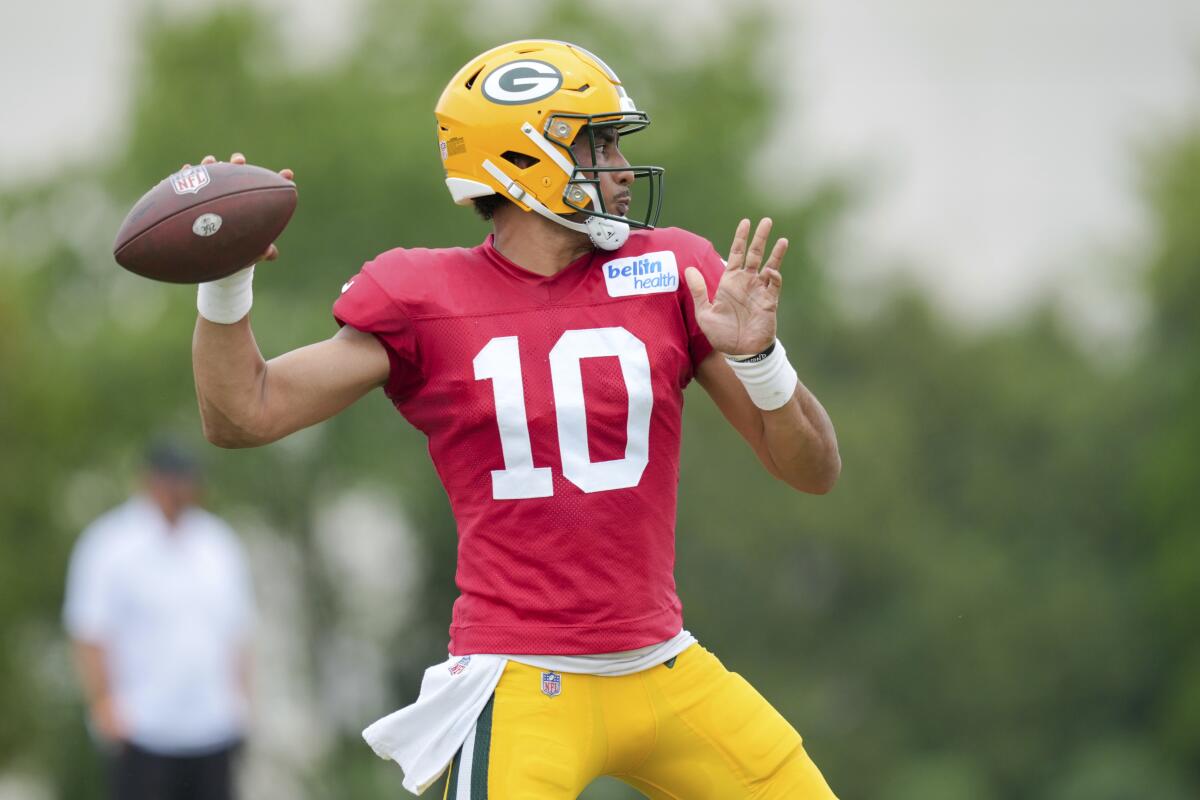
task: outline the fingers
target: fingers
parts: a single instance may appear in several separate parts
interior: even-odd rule
[[[685,271],[685,280],[692,295],[697,310],[705,308],[709,305],[708,292],[705,280],[699,270],[694,267],[688,267]]]
[[[749,269],[758,273],[773,224],[772,218],[764,217],[757,225],[752,240],[749,235],[750,229],[750,219],[743,219],[738,224],[726,265],[728,270]],[[773,249],[766,266],[778,269],[787,248],[787,239],[780,239]]]
[[[764,274],[769,270],[778,273],[789,245],[788,239],[784,238],[777,240],[765,264],[762,260],[773,224],[772,218],[764,217],[757,225],[753,238],[748,241],[750,226],[750,219],[743,219],[738,224],[726,265],[727,270],[748,269],[764,277],[764,282],[771,283]]]
[[[742,219],[736,228],[734,237],[726,264],[727,270],[739,269],[743,266],[746,250],[747,240],[750,228],[750,219]]]
[[[248,266],[267,261],[273,261],[277,259],[279,255],[279,251],[275,244],[271,244],[265,251],[251,262]]]
[[[245,164],[246,160],[245,155],[239,152],[236,152],[231,155],[230,163],[239,164]],[[217,163],[217,159],[214,155],[211,154],[204,156],[200,163],[202,165],[208,165]],[[183,165],[185,169],[191,166],[190,162]]]
[[[759,274],[765,285],[778,291],[782,285],[782,275],[778,270],[765,266]]]
[[[779,268],[790,244],[786,238],[780,238],[775,244],[766,264],[758,274],[764,285],[778,293],[782,286],[782,276]]]
[[[766,245],[773,223],[770,218],[766,217],[761,220],[756,228],[754,236],[749,245],[744,265],[745,268],[757,272],[761,264]]]
[[[247,163],[245,155],[239,152],[236,152],[231,155],[229,163],[243,165]],[[282,177],[288,180],[294,180],[294,171],[289,168],[284,168],[278,172]],[[200,164],[205,166],[217,163],[217,158],[213,155],[209,154],[202,159]],[[186,169],[192,165],[184,164],[182,168]]]
[[[778,273],[789,246],[789,242],[787,238],[780,238],[776,242],[764,267],[761,274],[771,271]]]

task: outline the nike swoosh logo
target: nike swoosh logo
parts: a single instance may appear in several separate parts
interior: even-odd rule
[[[353,279],[344,284],[342,287],[341,292],[344,293],[353,285],[354,281]]]

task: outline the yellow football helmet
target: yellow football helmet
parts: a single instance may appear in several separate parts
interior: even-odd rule
[[[612,167],[580,166],[571,148],[577,136],[586,131],[592,147],[592,164],[597,164],[595,127],[614,126],[623,136],[649,126],[649,115],[637,109],[614,72],[598,57],[577,45],[551,40],[523,40],[496,47],[471,60],[453,78],[440,97],[435,110],[440,151],[446,173],[446,183],[456,204],[467,205],[475,198],[500,193],[526,211],[534,212],[563,226],[588,234],[597,247],[617,250],[628,238],[630,227],[652,228],[661,210],[663,168],[648,166]],[[600,172],[629,171],[649,184],[645,213],[639,220],[607,212],[600,187]],[[513,155],[525,156],[521,161],[523,168],[514,163]]]

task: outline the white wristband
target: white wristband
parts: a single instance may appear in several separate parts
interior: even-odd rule
[[[794,394],[799,381],[795,370],[787,359],[786,352],[782,343],[776,340],[773,350],[762,360],[754,362],[740,362],[726,356],[726,361],[743,384],[751,399],[757,407],[763,410],[774,410],[780,408],[790,401]]]
[[[198,284],[197,307],[200,315],[209,321],[220,324],[233,324],[245,317],[251,309],[253,296],[252,283],[254,269],[253,265],[228,276],[214,281]]]

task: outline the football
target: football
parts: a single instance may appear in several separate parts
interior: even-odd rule
[[[118,230],[113,254],[118,264],[134,273],[160,281],[175,283],[198,283],[222,278],[246,266],[262,255],[286,227],[298,203],[295,184],[273,171],[257,166],[219,162],[185,168],[161,181],[135,204]]]

